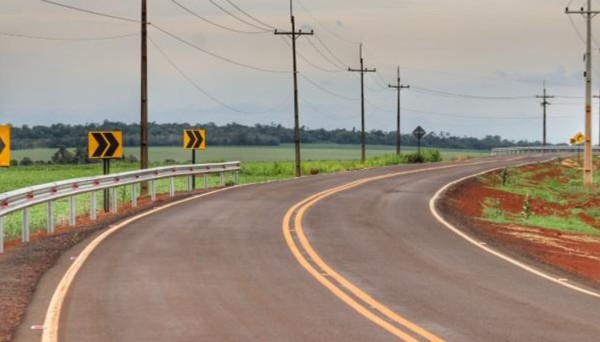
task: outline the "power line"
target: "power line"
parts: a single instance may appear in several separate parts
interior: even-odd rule
[[[263,30],[259,31],[247,31],[231,28],[210,20],[200,15],[196,12],[185,6],[179,2],[175,0],[171,0],[171,2],[172,2],[179,7],[197,18],[203,21],[212,25],[228,31],[245,34],[265,34],[269,32]]]
[[[317,48],[317,47],[311,40],[307,40],[307,41],[312,48],[325,60],[330,63],[330,64],[336,68],[340,69],[340,71],[345,71],[345,67],[339,65],[334,62],[329,58],[321,51]]]
[[[95,15],[109,18],[124,21],[135,23],[141,23],[141,21],[134,19],[108,14],[90,10],[69,5],[64,4],[48,0],[38,0],[40,1],[49,4],[65,8],[72,10]]]
[[[316,82],[309,78],[305,75],[302,73],[298,73],[302,78],[314,86],[318,89],[334,97],[350,101],[358,101],[361,99],[357,98],[353,98],[338,94],[320,85]]]
[[[245,11],[233,2],[229,0],[226,0],[229,4],[248,17],[258,23],[265,26],[266,27],[273,30],[276,28],[262,21],[251,15],[247,12]]]
[[[331,73],[338,73],[343,71],[337,70],[333,70],[322,67],[311,61],[302,54],[299,52],[297,52],[298,56],[308,64],[317,69],[324,72]],[[288,47],[292,48],[292,44],[289,43],[285,38],[281,37],[280,37]]]
[[[256,25],[241,18],[236,15],[223,7],[214,1],[213,0],[209,0],[209,2],[222,11],[227,14],[239,21],[245,24],[258,29],[269,32],[270,30],[260,26]]]
[[[318,19],[304,6],[300,0],[297,0],[298,3],[302,8],[316,23],[322,27],[329,33],[340,40],[348,44],[356,45],[360,43],[359,42],[355,42],[347,39],[338,34],[332,30],[330,29],[325,25]]]
[[[151,38],[149,39],[153,45],[157,50],[169,63],[179,74],[195,88],[203,94],[214,102],[226,108],[238,113],[256,115],[269,113],[281,108],[284,103],[287,102],[287,99],[283,102],[274,107],[261,111],[253,112],[255,111],[247,111],[236,108],[229,105],[220,100],[209,93],[199,85],[177,65],[171,57]]]
[[[112,36],[96,37],[56,37],[42,36],[21,34],[5,32],[0,32],[0,35],[17,38],[21,38],[37,40],[60,41],[94,41],[111,40],[118,39],[135,36],[139,35],[139,32],[121,35]]]
[[[336,56],[328,46],[323,42],[319,36],[320,35],[315,35],[315,37],[317,40],[332,57],[344,67],[344,69],[348,67],[348,66],[350,64],[346,63]]]
[[[534,96],[480,96],[476,95],[464,94],[453,93],[442,91],[424,88],[422,87],[414,86],[413,90],[420,93],[430,95],[448,97],[452,97],[465,99],[480,100],[518,100],[531,99],[536,97]]]
[[[289,74],[289,71],[276,70],[259,67],[254,66],[233,60],[229,58],[221,56],[217,54],[200,47],[182,38],[155,24],[151,24],[151,26],[174,39],[190,47],[207,54],[213,57],[232,64],[249,69],[268,73],[283,74]]]

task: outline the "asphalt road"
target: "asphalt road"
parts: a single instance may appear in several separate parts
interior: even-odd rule
[[[526,160],[493,159],[480,163],[468,160],[456,167],[452,164],[398,167],[305,178],[300,180],[243,187],[189,202],[140,220],[117,232],[100,245],[80,271],[64,303],[59,330],[60,341],[390,341],[398,340],[503,341],[600,341],[600,300],[548,281],[514,266],[468,243],[439,223],[429,211],[429,200],[436,191],[449,182],[485,170],[536,159],[532,157]],[[299,246],[299,257],[291,252],[290,242],[284,238],[284,217],[295,204],[316,193],[368,177],[441,166],[445,168],[399,175],[372,181],[331,195],[315,203],[303,214],[302,227],[288,226],[292,246]],[[303,231],[313,249],[332,271],[323,270],[303,245],[298,230]],[[333,275],[333,271],[369,296],[366,300]],[[308,273],[307,267],[318,269],[315,274]],[[404,337],[392,332],[401,331]]]

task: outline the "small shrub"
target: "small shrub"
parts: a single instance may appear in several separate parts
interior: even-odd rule
[[[235,182],[232,180],[228,180],[225,182],[225,186],[228,187],[230,187],[235,185]]]
[[[320,171],[320,170],[316,168],[312,168],[309,171],[311,176],[312,175],[318,175]]]
[[[522,210],[521,214],[522,214],[523,219],[527,220],[528,219],[531,217],[532,210],[531,205],[529,201],[530,197],[529,194],[527,194],[524,199]]]
[[[500,178],[501,176],[501,182],[502,186],[506,186],[508,182],[509,175],[508,174],[508,169],[506,168],[504,168],[501,173]]]

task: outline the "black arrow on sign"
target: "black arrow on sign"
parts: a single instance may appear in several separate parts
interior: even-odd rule
[[[195,149],[199,149],[203,142],[203,138],[200,131],[199,130],[193,131],[196,138],[196,142],[193,147]]]
[[[3,139],[0,136],[0,154],[2,154],[6,146],[6,145]]]
[[[105,136],[101,133],[97,132],[96,133],[92,133],[92,135],[97,142],[98,143],[98,147],[96,149],[93,153],[93,157],[100,158],[98,157],[103,157],[105,151],[109,145],[109,144],[104,137]]]
[[[105,137],[108,142],[109,146],[109,147],[105,154],[106,157],[113,157],[113,156],[120,145],[118,141],[115,137],[113,133],[104,133]]]
[[[189,141],[187,145],[186,146],[187,149],[191,149],[195,145],[196,139],[194,132],[190,130],[187,130],[186,133],[188,135]]]

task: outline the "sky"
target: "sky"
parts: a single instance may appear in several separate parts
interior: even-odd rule
[[[366,129],[396,130],[396,92],[386,86],[396,82],[396,69],[400,67],[403,84],[412,86],[402,91],[402,132],[409,133],[419,124],[429,132],[446,132],[460,136],[498,135],[510,139],[542,140],[542,108],[536,95],[542,95],[545,80],[549,95],[556,95],[548,109],[548,141],[562,144],[584,128],[584,71],[583,17],[564,14],[568,0],[300,0],[293,1],[297,28],[316,34],[297,39],[301,125],[311,128],[360,128],[360,76],[346,71],[348,67],[359,68],[359,42],[363,43],[365,67],[377,69],[377,73],[365,74]],[[273,123],[293,127],[292,55],[289,37],[273,35],[272,28],[291,30],[288,0],[149,0],[149,121],[161,122],[268,124]],[[16,125],[79,124],[111,120],[139,122],[140,109],[140,0],[62,0],[58,2],[131,20],[127,21],[76,11],[37,0],[0,0],[0,122]],[[598,102],[594,104],[594,142],[598,141]],[[600,72],[600,52],[597,47],[593,55],[594,68]],[[582,7],[584,0],[572,0],[571,8]],[[599,72],[594,71],[594,89],[598,89]],[[600,32],[600,23],[596,19],[594,32]],[[238,10],[236,6],[260,21],[256,21]],[[32,39],[13,35],[52,38]],[[600,1],[594,0],[592,5],[600,7]],[[76,41],[55,38],[84,39]]]

